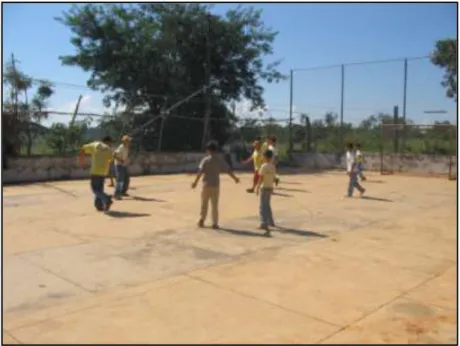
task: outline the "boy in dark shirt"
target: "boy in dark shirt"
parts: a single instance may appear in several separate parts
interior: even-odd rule
[[[203,187],[201,195],[201,212],[200,219],[198,223],[198,227],[204,227],[204,222],[207,216],[209,200],[211,202],[212,216],[212,226],[215,230],[219,228],[218,221],[218,204],[220,188],[220,175],[221,171],[227,171],[230,177],[237,183],[239,183],[239,179],[235,176],[228,166],[218,155],[218,147],[216,141],[210,141],[207,145],[207,156],[202,159],[199,166],[199,171],[192,185],[193,190],[196,187],[201,177],[203,177]]]

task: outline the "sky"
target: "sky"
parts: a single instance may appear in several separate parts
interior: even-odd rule
[[[308,113],[312,119],[323,118],[326,112],[341,113],[341,64],[345,64],[344,73],[344,121],[358,123],[369,115],[381,112],[392,113],[394,105],[398,105],[402,114],[403,102],[404,60],[375,64],[345,65],[349,63],[428,56],[433,50],[437,40],[457,37],[457,5],[442,3],[332,4],[268,3],[245,5],[263,9],[262,17],[266,25],[280,32],[274,42],[274,54],[266,58],[266,62],[281,59],[280,71],[288,75],[293,68],[293,103],[296,121],[300,112]],[[21,70],[37,79],[47,79],[55,83],[56,92],[50,101],[49,109],[72,112],[79,95],[83,95],[80,112],[103,113],[102,95],[85,87],[89,74],[76,67],[62,66],[58,57],[73,53],[74,49],[70,42],[71,35],[70,30],[53,19],[71,7],[67,4],[37,3],[3,4],[3,63],[14,54]],[[456,123],[457,112],[455,103],[446,97],[444,88],[440,84],[443,74],[441,69],[433,65],[426,59],[408,60],[407,97],[406,115],[417,123],[431,123],[435,120],[447,120]],[[271,115],[281,120],[289,117],[290,91],[290,82],[287,80],[276,84],[261,83],[265,88],[264,95],[268,110],[266,116]],[[251,116],[248,101],[243,101],[237,104],[238,115]],[[213,11],[219,15],[238,4],[215,4]],[[69,122],[70,116],[51,116],[47,122]],[[444,110],[446,114],[425,114],[433,110]],[[307,69],[332,65],[338,67]]]

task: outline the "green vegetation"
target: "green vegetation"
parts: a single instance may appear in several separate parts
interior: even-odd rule
[[[90,128],[88,122],[72,122],[68,125],[54,123],[49,129],[39,125],[47,116],[47,103],[54,90],[53,84],[40,80],[35,94],[30,101],[28,95],[34,80],[20,70],[14,58],[5,65],[3,82],[7,89],[7,100],[3,105],[4,146],[9,154],[73,154],[82,143],[108,134],[116,138],[137,128],[161,114],[165,114],[141,129],[135,137],[134,148],[139,150],[184,151],[201,150],[205,141],[212,138],[223,144],[231,138],[251,142],[257,136],[276,135],[281,156],[286,156],[291,139],[295,151],[335,153],[341,152],[343,144],[349,141],[361,143],[365,151],[373,151],[440,154],[452,152],[452,145],[456,139],[447,127],[435,126],[425,131],[410,126],[404,133],[388,128],[382,131],[380,124],[394,123],[393,116],[386,114],[373,114],[356,126],[346,123],[340,128],[336,114],[328,113],[321,119],[309,119],[307,114],[301,114],[300,123],[292,126],[292,139],[287,124],[278,125],[274,119],[238,119],[228,106],[245,98],[250,101],[253,109],[264,108],[262,82],[275,83],[286,78],[278,71],[279,61],[265,63],[272,54],[277,32],[263,23],[260,11],[247,6],[228,10],[224,16],[211,13],[211,6],[194,3],[170,3],[134,4],[87,4],[75,6],[56,19],[70,30],[73,52],[59,58],[65,66],[77,66],[91,74],[86,85],[104,94],[104,104],[114,110],[110,117],[103,118],[97,126]],[[449,98],[457,99],[457,40],[442,40],[437,42],[432,57],[432,63],[445,70],[443,85]],[[167,113],[163,111],[201,89],[201,93]],[[213,87],[203,89],[207,84]]]

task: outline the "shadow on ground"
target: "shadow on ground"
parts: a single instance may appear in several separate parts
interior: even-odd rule
[[[311,237],[325,238],[329,236],[318,233],[306,230],[295,229],[277,226],[276,228],[271,228],[272,232],[277,232],[287,234],[292,234],[300,236]],[[260,230],[259,232],[246,230],[229,228],[223,227],[218,230],[221,231],[232,234],[242,236],[265,237],[264,230]]]
[[[143,217],[147,217],[151,215],[147,213],[136,213],[120,211],[108,211],[107,214],[108,216],[116,218],[130,218]]]
[[[167,201],[159,199],[153,198],[149,198],[138,196],[129,196],[128,200],[129,199],[136,201],[141,201],[158,202],[167,202]]]
[[[277,187],[277,191],[281,191],[296,192],[309,193],[311,192],[304,189],[287,188],[281,187]]]
[[[285,194],[277,192],[273,192],[273,196],[288,197],[292,198],[294,196],[287,194]]]
[[[384,202],[392,202],[394,201],[389,199],[383,198],[381,198],[369,196],[361,196],[360,198],[364,200],[368,200]]]

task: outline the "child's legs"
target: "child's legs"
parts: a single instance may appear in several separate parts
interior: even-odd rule
[[[256,170],[255,169],[253,176],[253,186],[252,188],[254,189],[256,187],[259,177],[258,171]]]
[[[357,177],[355,173],[351,173],[349,176],[349,181],[348,185],[347,196],[350,197],[353,195],[354,185],[355,187]]]
[[[201,208],[200,219],[204,222],[207,216],[209,200],[210,200],[210,192],[209,187],[203,187],[201,195]]]
[[[270,190],[266,189],[261,189],[260,192],[260,220],[262,225],[267,227],[270,223],[270,206],[269,208],[270,200]]]
[[[364,168],[362,163],[361,162],[358,166],[358,174],[359,178],[363,179],[364,177],[364,176],[363,172]]]
[[[213,225],[218,225],[218,218],[219,214],[218,211],[219,193],[220,195],[219,187],[212,187],[214,188],[210,188],[210,195],[211,205],[212,219]]]
[[[273,216],[271,205],[271,199],[273,192],[273,190],[271,189],[267,189],[268,197],[268,207],[267,205],[268,219],[269,225],[274,225],[274,221]]]
[[[116,186],[115,193],[119,195],[120,194],[122,193],[125,180],[125,178],[126,170],[124,166],[120,165],[116,165]]]
[[[107,203],[108,202],[110,198],[104,193],[104,185],[105,177],[92,175],[90,178],[90,182],[92,191],[94,194],[96,198],[100,199],[103,203]]]
[[[356,188],[359,192],[363,193],[365,189],[359,184],[358,175],[357,173],[355,176],[354,188]]]

